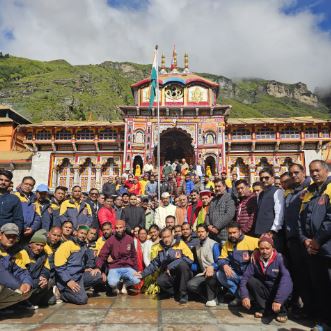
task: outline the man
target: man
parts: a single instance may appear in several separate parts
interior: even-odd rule
[[[19,227],[14,223],[6,223],[0,227],[0,275],[1,273],[0,282],[0,310],[22,301],[27,300],[30,296],[33,283],[30,274],[22,262],[21,254],[16,252],[19,250],[17,243],[19,239]]]
[[[143,172],[148,174],[151,175],[153,171],[154,167],[153,166],[152,161],[150,158],[145,164],[143,168]]]
[[[46,253],[48,257],[48,261],[50,266],[50,278],[53,279],[55,278],[54,254],[61,244],[62,234],[62,229],[59,227],[52,227],[48,233],[47,236],[47,241],[44,250]]]
[[[61,293],[61,297],[63,301],[79,305],[87,304],[88,299],[85,288],[93,287],[102,283],[102,277],[99,269],[94,268],[93,263],[90,259],[90,257],[86,243],[86,238],[88,229],[85,225],[78,226],[77,237],[72,237],[68,240],[62,243],[55,253],[55,258],[54,260],[56,273],[57,287]]]
[[[176,220],[174,216],[170,215],[168,215],[165,220],[165,227],[173,231],[175,227]]]
[[[98,236],[98,230],[96,228],[90,227],[88,230],[86,239],[87,247],[95,251],[96,249],[96,243]]]
[[[202,203],[199,198],[200,198],[199,192],[195,190],[192,190],[191,195],[190,193],[191,202],[188,206],[187,211],[187,222],[191,225],[193,225],[194,224],[199,213],[201,208],[202,208]]]
[[[90,206],[91,208],[93,219],[93,221],[92,226],[98,228],[99,223],[98,220],[98,213],[99,209],[103,206],[100,205],[98,200],[99,196],[99,190],[95,188],[93,188],[89,191],[89,195],[86,201]]]
[[[251,309],[251,300],[254,299],[254,304],[255,318],[261,318],[267,313],[271,311],[277,314],[276,321],[283,323],[287,321],[286,303],[292,291],[292,282],[288,271],[285,266],[282,256],[274,249],[273,240],[270,235],[263,235],[259,240],[258,245],[259,251],[255,254],[254,258],[247,268],[240,281],[240,294],[243,306],[247,309]]]
[[[283,173],[280,177],[280,188],[284,190],[284,191],[288,189],[291,185],[292,184],[292,180],[290,176],[289,172],[287,172]]]
[[[194,231],[197,229],[197,225],[201,224],[205,224],[205,219],[208,212],[211,199],[211,193],[209,190],[205,190],[200,192],[200,203],[199,212],[197,207],[196,209],[197,210],[193,213],[196,214],[198,210],[198,213],[195,220],[194,221],[192,227]]]
[[[230,190],[232,187],[232,183],[231,179],[227,177],[227,173],[224,171],[222,171],[221,174],[221,178],[225,183],[227,187],[227,190]]]
[[[22,206],[18,197],[14,195],[9,193],[8,188],[13,176],[11,172],[6,170],[0,170],[0,203],[1,207],[0,218],[0,227],[8,223],[15,223],[17,226],[20,232],[23,231],[24,222],[23,215]]]
[[[173,173],[170,173],[168,176],[167,182],[168,186],[168,191],[169,193],[172,197],[177,195],[177,185],[175,180],[174,177]]]
[[[196,248],[197,261],[200,273],[199,273],[190,280],[187,285],[189,293],[190,292],[196,293],[206,300],[206,307],[215,307],[217,304],[217,284],[216,273],[218,269],[217,260],[220,255],[219,244],[213,240],[208,237],[208,232],[207,227],[203,224],[197,225],[197,233],[199,240],[199,244]]]
[[[112,233],[112,225],[110,222],[106,222],[102,224],[101,228],[102,232],[102,236],[98,238],[98,239],[96,242],[96,255],[98,256],[106,241],[111,237]]]
[[[111,196],[116,195],[116,187],[114,182],[114,178],[113,177],[109,177],[107,182],[103,184],[102,191],[103,194],[106,195]]]
[[[98,217],[99,227],[97,228],[101,228],[102,224],[106,222],[108,222],[112,224],[114,230],[115,228],[115,223],[118,218],[114,209],[111,205],[111,201],[113,201],[113,198],[108,196],[106,196],[104,204],[100,209],[98,212]],[[122,214],[121,212],[120,216]]]
[[[197,248],[200,244],[199,240],[195,232],[192,231],[192,226],[188,223],[184,223],[183,225],[182,223],[181,230],[182,234],[181,238],[192,251],[193,252],[195,248]]]
[[[308,264],[308,272],[310,283],[307,290],[311,289],[311,293],[313,297],[312,305],[315,310],[315,316],[318,320],[319,324],[324,323],[331,327],[330,305],[331,289],[331,177],[328,176],[329,169],[325,161],[319,160],[314,160],[309,165],[309,170],[313,183],[307,188],[306,192],[302,197],[302,204],[299,219],[299,237],[306,250],[306,254],[305,258]]]
[[[145,192],[145,196],[146,194],[150,200],[154,197],[157,196],[157,182],[155,181],[155,177],[154,175],[150,175],[150,177],[149,181],[146,186]]]
[[[274,171],[270,168],[266,168],[261,170],[259,174],[260,180],[264,185],[263,190],[258,197],[258,207],[255,225],[253,231],[255,237],[260,237],[262,234],[267,233],[273,237],[275,244],[276,249],[280,252],[284,251],[283,250],[283,240],[284,240],[282,232],[284,208],[284,195],[282,190],[274,186]]]
[[[161,290],[161,295],[171,296],[174,295],[179,301],[179,303],[184,304],[188,302],[187,287],[187,283],[192,277],[192,273],[189,266],[193,263],[193,254],[185,243],[179,238],[175,239],[171,229],[166,228],[161,231],[161,240],[157,248],[158,254],[156,258],[152,260],[148,267],[145,268],[142,273],[137,273],[138,277],[144,278],[160,269],[160,273],[157,279],[157,283]]]
[[[170,189],[168,181],[166,180],[164,175],[161,175],[160,186],[160,193],[162,197],[162,194],[168,192],[168,194]],[[156,192],[158,192],[158,184],[157,187]]]
[[[281,189],[282,188],[281,184],[281,180],[279,176],[274,176],[274,186]]]
[[[175,225],[173,230],[174,234],[174,237],[177,238],[181,238],[182,234],[182,226],[180,225]],[[170,228],[169,226],[168,228]]]
[[[227,288],[234,298],[229,304],[229,306],[236,306],[240,304],[240,300],[239,291],[238,291],[241,278],[250,262],[251,256],[254,250],[258,248],[258,239],[245,235],[242,231],[239,224],[233,222],[228,225],[227,229],[228,235],[228,239],[222,248],[221,254],[218,261],[220,268],[219,272],[217,273],[217,277],[223,287]]]
[[[93,217],[92,210],[90,206],[86,201],[82,201],[82,191],[80,186],[74,186],[72,189],[72,195],[71,199],[65,201],[61,204],[60,211],[60,216],[62,224],[65,220],[69,220],[73,223],[74,229],[77,229],[79,225],[85,225],[89,227],[93,225]]]
[[[249,234],[254,224],[257,210],[257,199],[255,194],[251,192],[250,187],[247,181],[242,179],[237,181],[235,185],[237,192],[239,201],[236,208],[236,222],[241,226],[241,231],[245,234]]]
[[[186,175],[188,171],[189,167],[189,166],[184,158],[181,160],[180,171],[181,175]]]
[[[200,179],[202,178],[205,172],[204,166],[202,164],[201,160],[198,160],[197,166],[196,164],[194,167],[195,173],[199,178]],[[201,182],[200,183],[201,185]]]
[[[202,184],[199,176],[195,174],[193,182],[194,183],[193,190],[192,189],[191,193],[194,191],[199,192],[203,190],[203,184]]]
[[[311,292],[307,284],[309,284],[309,278],[306,271],[307,269],[306,256],[303,245],[300,240],[298,222],[302,200],[302,196],[306,193],[307,189],[311,182],[311,178],[305,176],[305,168],[299,164],[292,164],[289,168],[289,173],[291,180],[291,182],[285,192],[284,224],[286,245],[287,251],[287,256],[289,260],[289,267],[294,287],[292,299],[295,308],[298,307],[298,297],[300,296],[304,304],[304,312],[309,314],[313,311],[311,305],[312,303]]]
[[[161,229],[162,229],[166,226],[165,221],[166,217],[169,215],[175,216],[176,212],[176,208],[174,205],[170,204],[170,195],[168,192],[164,192],[161,196],[161,200],[162,204],[156,209],[154,223]]]
[[[67,188],[62,186],[57,186],[54,192],[54,196],[52,198],[50,202],[49,213],[51,217],[50,228],[55,227],[53,226],[60,227],[61,227],[60,211],[60,207],[66,196]]]
[[[172,164],[173,172],[178,174],[179,173],[180,175],[181,169],[181,165],[179,163],[178,159],[177,160],[176,158]]]
[[[114,205],[113,209],[114,209],[116,215],[116,219],[121,219],[122,217],[122,213],[123,207],[122,209],[123,204],[122,197],[119,195],[114,198]]]
[[[209,234],[210,238],[218,242],[222,245],[227,239],[227,234],[226,227],[233,219],[235,215],[235,205],[233,200],[230,194],[226,192],[226,187],[225,182],[218,178],[215,182],[215,195],[213,200],[211,201],[208,212],[205,222],[208,227]]]
[[[168,175],[172,173],[173,171],[171,164],[171,162],[170,161],[166,161],[164,166],[162,170],[162,175],[166,178],[164,179],[168,180]]]
[[[185,174],[185,179],[182,184],[180,188],[180,192],[183,194],[187,195],[191,195],[190,194],[194,187],[194,184],[192,180],[191,181],[191,177],[188,173],[186,176]]]
[[[24,220],[24,225],[23,236],[29,239],[33,234],[36,231],[41,227],[41,219],[37,209],[35,205],[36,197],[34,193],[32,192],[35,184],[35,180],[32,176],[27,176],[23,178],[18,191],[14,194],[20,199],[22,207]]]
[[[257,181],[256,183],[255,181],[252,185],[253,194],[254,192],[258,198],[259,194],[263,191],[263,184],[261,182]]]
[[[49,199],[49,190],[47,185],[45,184],[39,184],[36,189],[36,197],[35,208],[37,212],[41,219],[41,228],[45,230],[45,231],[49,231],[52,226],[53,221],[53,217],[51,207],[50,209],[51,203]]]
[[[149,198],[145,198],[141,200],[141,205],[145,212],[145,229],[149,229],[152,224],[154,224],[154,218],[155,212],[150,207],[150,203],[148,199]]]
[[[127,207],[123,208],[122,218],[126,223],[126,229],[127,233],[132,234],[133,230],[136,226],[140,226],[141,228],[145,228],[145,212],[143,208],[137,206],[138,200],[136,195],[131,193],[129,201],[130,205]]]
[[[128,206],[129,206],[130,195],[128,193],[124,193],[123,195],[122,193],[122,208],[124,208]]]
[[[179,202],[177,207],[176,208],[175,219],[176,217],[176,224],[181,225],[185,222],[187,222],[187,216],[188,200],[187,196],[183,194],[182,193],[179,197]]]
[[[125,285],[130,291],[134,291],[133,286],[139,284],[140,280],[136,277],[137,263],[137,256],[134,244],[134,240],[132,236],[126,234],[126,223],[122,220],[117,220],[115,227],[115,234],[106,241],[99,253],[96,264],[100,271],[106,265],[109,271],[107,278],[108,283],[112,290],[114,295],[119,294],[118,286],[121,280]]]

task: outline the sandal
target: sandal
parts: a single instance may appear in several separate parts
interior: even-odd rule
[[[287,315],[282,314],[278,314],[280,315],[277,315],[276,320],[277,321],[281,323],[283,323],[287,322],[288,318]]]
[[[254,315],[255,318],[262,318],[263,317],[263,313],[261,312],[255,312]]]

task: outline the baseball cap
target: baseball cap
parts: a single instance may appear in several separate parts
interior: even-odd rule
[[[45,184],[39,184],[36,189],[37,192],[48,192],[49,190],[48,186]]]
[[[161,196],[161,198],[166,198],[170,197],[170,196],[169,192],[163,192]]]
[[[1,227],[0,231],[5,234],[19,235],[19,230],[18,226],[14,223],[6,223]]]

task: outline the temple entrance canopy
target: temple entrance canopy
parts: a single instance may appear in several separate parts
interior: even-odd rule
[[[194,149],[192,145],[192,139],[191,135],[183,130],[175,128],[171,128],[161,133],[160,137],[161,143],[161,148],[160,152],[161,160],[162,165],[166,160],[170,160],[172,163],[176,159],[180,160],[184,157],[188,163],[194,164],[195,162]],[[157,156],[157,146],[155,146],[153,155],[155,160]]]

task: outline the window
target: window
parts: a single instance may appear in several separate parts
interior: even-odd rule
[[[138,144],[143,144],[145,140],[144,137],[144,132],[140,130],[137,130],[134,135],[134,142]]]
[[[61,129],[63,130],[56,132],[56,139],[59,140],[70,140],[72,137],[72,133],[69,131],[65,129]]]
[[[300,134],[299,130],[292,127],[291,127],[283,129],[280,133],[280,137],[283,138],[288,139],[292,138],[296,139],[300,138]]]
[[[316,128],[306,128],[305,131],[305,137],[308,138],[318,138],[318,129]]]
[[[235,140],[240,140],[251,139],[251,134],[249,130],[241,128],[233,131],[232,132],[232,139]]]
[[[275,136],[275,131],[269,128],[260,128],[256,133],[256,139],[275,139],[276,135]]]
[[[99,139],[103,140],[110,139],[117,139],[117,132],[114,130],[107,128],[107,129],[100,131],[99,135]]]
[[[36,139],[39,140],[50,140],[51,138],[51,132],[47,130],[43,130],[36,133]]]
[[[324,138],[329,138],[329,129],[327,128],[322,128],[321,132],[321,136]]]
[[[31,132],[27,132],[26,137],[27,140],[32,140],[33,138],[33,133]]]
[[[212,132],[207,132],[205,135],[205,144],[206,144],[210,145],[215,144],[215,134]]]
[[[89,140],[94,139],[94,132],[92,130],[88,129],[84,129],[80,131],[78,131],[76,136],[78,140]]]

